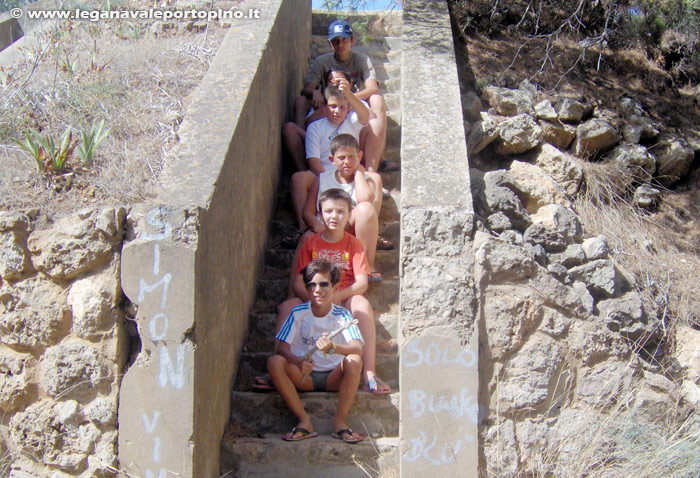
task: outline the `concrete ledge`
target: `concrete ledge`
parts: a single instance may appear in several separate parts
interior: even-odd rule
[[[400,296],[401,362],[400,366],[401,412],[400,448],[402,477],[425,476],[477,477],[478,453],[477,419],[478,415],[478,331],[476,303],[472,273],[473,257],[471,242],[474,218],[459,88],[450,21],[446,2],[437,0],[407,0],[404,4],[403,26],[401,163],[402,169]]]
[[[129,215],[129,241],[123,246],[122,283],[127,297],[139,307],[136,316],[141,342],[140,354],[123,378],[119,414],[119,456],[122,469],[138,476],[219,477],[220,441],[231,410],[230,393],[255,293],[256,279],[275,196],[281,158],[281,129],[301,88],[308,60],[311,23],[310,4],[293,0],[272,0],[256,4],[261,18],[235,21],[198,89],[180,129],[180,144],[169,158],[161,179],[158,203],[134,207]]]

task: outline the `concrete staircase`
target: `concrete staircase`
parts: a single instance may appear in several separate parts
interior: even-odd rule
[[[245,346],[231,398],[232,408],[230,420],[222,442],[221,475],[229,477],[332,477],[336,478],[378,476],[383,471],[394,470],[391,476],[398,476],[399,395],[398,315],[399,281],[398,273],[400,228],[400,171],[382,174],[385,188],[391,191],[391,197],[385,197],[380,217],[380,234],[394,242],[396,248],[391,251],[377,251],[376,267],[383,275],[383,281],[371,284],[367,296],[374,308],[377,334],[377,372],[396,392],[385,396],[377,396],[359,391],[348,418],[349,425],[367,438],[362,444],[350,445],[330,437],[333,430],[332,420],[337,404],[337,396],[333,393],[301,393],[303,402],[321,436],[317,438],[294,443],[283,442],[280,437],[296,425],[296,418],[289,412],[277,392],[257,393],[252,391],[253,377],[265,373],[266,358],[272,353],[276,306],[286,298],[289,268],[293,251],[279,248],[279,239],[295,230],[295,224],[289,193],[289,177],[281,177],[275,215],[270,228],[264,267],[257,285],[257,300],[250,316],[248,341]],[[401,37],[375,37],[371,44],[356,44],[354,50],[371,56],[380,84],[380,90],[386,102],[388,120],[386,158],[400,164],[400,95]],[[310,56],[330,50],[325,36],[313,36]]]

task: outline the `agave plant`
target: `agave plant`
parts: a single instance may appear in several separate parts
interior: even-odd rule
[[[99,123],[94,120],[88,133],[81,128],[80,134],[82,142],[78,147],[77,151],[82,160],[83,164],[90,164],[93,159],[95,151],[103,139],[107,136],[110,131],[109,129],[103,131],[104,125],[104,118]]]

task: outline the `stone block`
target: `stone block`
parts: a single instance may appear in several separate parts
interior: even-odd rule
[[[98,389],[109,389],[110,381],[116,381],[116,377],[109,379],[109,370],[103,359],[96,348],[86,343],[78,341],[69,341],[50,348],[46,352],[42,365],[42,386],[49,396],[62,398],[73,397],[77,399],[83,399],[94,395]]]

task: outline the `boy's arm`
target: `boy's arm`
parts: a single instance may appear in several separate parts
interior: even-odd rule
[[[325,226],[322,221],[320,221],[316,215],[316,204],[319,188],[319,179],[317,176],[309,189],[303,211],[303,218],[306,224],[313,229],[315,233],[319,233],[325,231]]]
[[[352,85],[345,79],[339,79],[337,82],[338,89],[341,91],[351,107],[357,113],[360,124],[365,125],[367,124],[370,118],[370,110],[352,90]]]
[[[355,96],[361,100],[367,100],[371,96],[375,94],[379,94],[378,83],[375,79],[371,78],[365,81],[365,88],[355,93]]]
[[[287,361],[289,363],[298,366],[304,373],[304,369],[302,367],[302,363],[301,357],[298,357],[291,352],[291,348],[289,343],[282,341],[278,345],[276,353],[283,356]]]
[[[308,301],[309,299],[307,291],[302,274],[300,273],[295,275],[292,285],[293,293],[303,301]]]
[[[362,342],[356,339],[348,341],[348,344],[335,344],[335,351],[334,353],[346,356],[352,354],[362,355]],[[316,344],[317,348],[322,351],[327,351],[331,348],[332,344],[332,340],[327,338],[325,333],[321,338],[319,338]]]
[[[367,291],[368,287],[368,275],[355,275],[355,281],[353,284],[346,288],[335,292],[333,298],[333,302],[338,304],[350,297],[354,295],[362,295]]]
[[[320,128],[313,124],[307,128],[305,140],[305,146],[306,158],[310,169],[317,175],[326,170],[322,165],[319,157],[320,155],[320,137],[319,139]]]
[[[355,189],[355,193],[356,197],[358,203],[365,201],[372,203],[374,202],[374,192],[368,182],[365,176],[365,168],[359,163],[354,176]]]

